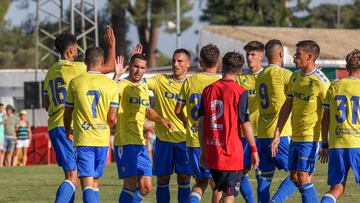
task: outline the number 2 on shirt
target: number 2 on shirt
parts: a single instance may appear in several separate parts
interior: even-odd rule
[[[212,112],[210,120],[211,122],[211,129],[216,130],[223,130],[223,124],[220,124],[216,121],[221,117],[222,117],[224,112],[224,108],[223,101],[219,100],[214,100],[211,102],[211,106],[210,106],[213,113]]]
[[[97,90],[88,90],[87,95],[90,96],[94,96],[94,99],[92,103],[92,112],[93,118],[97,118],[97,113],[96,109],[98,102],[100,98],[100,92]]]
[[[191,110],[191,116],[194,121],[197,121],[198,119],[198,115],[197,113],[200,108],[201,102],[201,95],[197,93],[193,93],[193,95],[192,93],[189,99],[190,103],[194,104],[194,106]]]

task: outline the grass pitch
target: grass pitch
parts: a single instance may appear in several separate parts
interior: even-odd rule
[[[40,166],[19,167],[11,168],[0,168],[0,202],[19,202],[23,203],[28,202],[54,202],[56,191],[63,178],[63,174],[61,169],[55,165],[44,165]],[[100,193],[101,202],[117,202],[119,194],[122,188],[122,181],[118,180],[116,165],[114,164],[108,164],[105,169],[104,176],[101,180]],[[325,165],[318,163],[317,169],[313,177],[313,181],[317,189],[319,198],[328,190],[327,181],[327,165]],[[347,187],[344,195],[339,202],[360,202],[360,186],[355,184],[353,173],[351,171],[348,176]],[[273,195],[286,174],[278,170],[275,175],[271,189],[271,195]],[[177,186],[175,176],[173,176],[170,186],[171,194],[171,202],[177,202]],[[156,184],[156,179],[153,177],[153,192],[146,196],[143,202],[145,203],[156,202],[155,196]],[[289,198],[286,202],[302,202],[298,191]],[[210,202],[211,198],[211,193],[207,189],[202,202]],[[82,202],[82,196],[80,188],[77,188],[76,197],[76,202]],[[254,172],[250,172],[251,181],[254,187],[255,185]],[[239,195],[236,200],[236,202],[244,202],[240,194]]]

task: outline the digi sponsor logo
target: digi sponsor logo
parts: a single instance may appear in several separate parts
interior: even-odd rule
[[[165,92],[164,96],[169,99],[173,99],[177,100],[179,98],[179,94],[174,93],[170,92]]]
[[[302,100],[308,102],[310,101],[310,96],[306,95],[302,93],[296,92],[294,92],[294,98],[296,98],[300,100]]]
[[[129,103],[133,104],[144,105],[142,106],[147,106],[151,105],[148,103],[150,102],[145,99],[142,99],[134,97],[130,97],[129,102]]]
[[[255,89],[251,89],[247,91],[249,95],[255,95],[256,94],[256,90]]]

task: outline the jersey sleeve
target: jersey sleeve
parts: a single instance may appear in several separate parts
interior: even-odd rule
[[[293,73],[290,78],[287,86],[286,97],[292,99],[293,97],[292,84],[295,79],[295,75]]]
[[[240,97],[238,105],[238,116],[240,123],[244,123],[249,121],[249,117],[248,100],[248,93],[249,92],[245,91],[240,95]]]
[[[288,89],[289,84],[292,73],[291,71],[284,69],[283,73],[283,77],[281,78],[283,78],[283,82],[285,87],[285,91],[289,90]]]
[[[118,107],[119,105],[119,94],[118,85],[114,84],[114,89],[116,90],[111,92],[113,92],[112,97],[110,102],[110,106],[113,107]]]
[[[180,91],[178,99],[177,97],[177,102],[185,105],[186,103],[187,92],[188,86],[188,79],[186,79],[182,85]]]
[[[330,82],[323,82],[325,83],[321,83],[320,88],[319,94],[319,98],[321,102],[324,102],[325,98],[326,98],[327,92],[329,88],[330,84]]]
[[[74,107],[74,84],[72,79],[69,84],[69,85],[66,98],[65,102],[65,106],[70,107]]]
[[[146,83],[150,90],[154,91],[156,89],[157,85],[157,76],[153,76],[155,77],[148,78],[144,78],[145,83]]]
[[[330,99],[333,92],[333,85],[331,85],[328,90],[326,94],[325,98],[322,103],[322,108],[327,109],[331,108],[330,107]]]

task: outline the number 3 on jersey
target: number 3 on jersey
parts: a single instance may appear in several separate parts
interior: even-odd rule
[[[97,118],[97,113],[96,109],[98,102],[100,98],[100,92],[96,90],[88,90],[87,95],[90,96],[94,96],[94,99],[92,103],[92,112],[93,118]]]
[[[353,105],[352,112],[350,109],[350,103],[348,103],[347,97],[344,95],[336,95],[335,98],[336,101],[340,101],[340,103],[338,106],[337,110],[340,112],[341,116],[337,115],[335,116],[336,120],[338,123],[342,123],[346,120],[347,116],[347,112],[351,112],[352,113],[352,117],[351,120],[352,124],[356,124],[358,120],[359,101],[359,96],[352,96],[350,100],[352,101]],[[350,110],[347,110],[348,109]]]
[[[210,120],[211,124],[211,129],[214,130],[223,130],[223,124],[219,124],[218,121],[219,118],[223,116],[224,110],[224,108],[223,101],[219,100],[215,100],[211,102],[211,112],[212,112]]]

